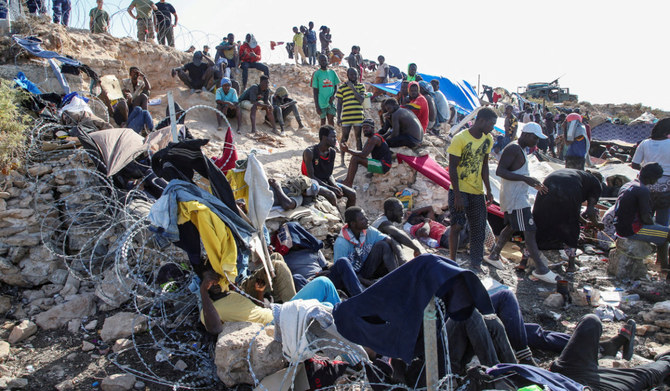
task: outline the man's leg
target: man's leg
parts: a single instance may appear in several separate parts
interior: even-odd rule
[[[488,314],[482,316],[486,325],[489,334],[495,350],[499,362],[506,363],[517,363],[516,355],[510,343],[506,333],[505,327],[499,318],[494,314]]]
[[[551,366],[551,371],[561,373],[575,380],[584,384],[588,384],[597,379],[599,344],[599,340],[602,333],[602,325],[598,317],[593,314],[588,314],[581,319],[568,343],[557,360]]]
[[[514,232],[514,229],[511,225],[507,224],[500,233],[498,237],[495,245],[489,254],[489,258],[497,261],[500,257],[500,253],[503,248],[506,244],[511,238]]]
[[[329,269],[329,273],[327,276],[333,283],[335,287],[344,291],[351,297],[362,293],[363,288],[351,264],[347,258],[340,258],[335,261]]]
[[[526,231],[524,233],[526,246],[529,252],[530,257],[535,264],[536,269],[538,274],[545,274],[549,272],[548,266],[542,257],[536,241],[536,230]]]
[[[470,263],[472,267],[480,268],[483,259],[486,219],[487,215],[485,197],[483,194],[477,195],[462,193],[463,197],[468,199],[465,208],[467,219],[470,225]]]
[[[71,0],[62,0],[61,6],[62,12],[62,23],[65,27],[69,25],[69,20],[71,9]]]
[[[346,207],[348,208],[352,206],[355,206],[356,202],[356,191],[352,188],[345,185],[340,184],[340,186],[339,186],[342,191],[345,198],[347,198]]]
[[[274,178],[270,178],[268,182],[273,193],[275,202],[273,204],[281,206],[285,210],[290,210],[294,209],[298,206],[295,200],[291,198],[286,195],[281,187]]]
[[[170,47],[175,47],[174,38],[174,30],[172,25],[171,25],[167,27],[166,32],[167,45]]]
[[[297,122],[298,122],[299,128],[304,128],[304,125],[301,118],[300,114],[298,110],[297,104],[295,104],[291,106],[290,110],[293,114]]]
[[[318,195],[320,195],[327,199],[333,206],[337,207],[337,198],[334,192],[322,186],[319,187]]]
[[[332,281],[325,277],[321,276],[316,278],[305,285],[291,300],[304,300],[315,299],[322,303],[328,303],[335,305],[341,301],[336,288]]]
[[[266,119],[269,121],[273,131],[276,131],[276,126],[275,117],[272,109],[263,108],[263,109],[266,113]]]
[[[248,77],[248,73],[249,63],[247,62],[243,62],[239,65],[242,70],[242,92],[246,89]]]
[[[356,156],[352,156],[349,165],[347,175],[342,184],[346,186],[351,187],[353,183],[359,164],[367,168],[368,162],[367,158],[363,158]]]
[[[528,347],[535,349],[545,350],[560,354],[565,348],[570,339],[570,335],[563,333],[544,330],[540,325],[532,323],[526,323],[524,326],[525,333],[528,343]]]
[[[453,189],[448,191],[448,202],[449,206],[450,218],[449,247],[450,259],[456,260],[460,232],[467,222],[465,213],[462,211],[457,211],[453,206],[455,201]]]
[[[480,312],[476,310],[472,313],[471,317],[464,321],[467,337],[471,344],[475,354],[478,358],[481,364],[490,367],[499,363],[495,348],[484,319]]]
[[[258,70],[262,71],[265,75],[269,77],[269,68],[264,64],[260,62],[256,62],[254,63],[250,63],[250,65],[249,66]]]
[[[136,22],[137,30],[137,35],[138,41],[143,42],[146,40],[146,20],[142,18],[137,18]]]
[[[528,348],[528,342],[524,326],[523,317],[521,313],[519,304],[513,292],[507,289],[503,289],[490,296],[495,312],[504,325],[510,344],[515,351],[519,351]]]
[[[345,143],[349,140],[350,133],[352,126],[350,125],[342,125],[342,135],[340,140],[340,144]],[[345,152],[341,149],[341,166],[345,166],[344,155],[345,157]],[[358,149],[361,150],[361,148]]]
[[[281,131],[283,132],[284,130],[284,116],[282,110],[280,106],[276,105],[277,106],[273,106],[273,113],[279,125]]]
[[[365,279],[373,279],[382,277],[394,270],[398,267],[395,255],[389,244],[385,241],[380,241],[375,243],[358,274]]]
[[[185,84],[187,88],[193,90],[195,89],[193,85],[192,81],[189,75],[183,70],[179,69],[177,73],[178,78]]]
[[[145,93],[141,93],[133,100],[132,105],[134,107],[139,107],[143,109],[144,110],[148,110],[148,97]]]
[[[362,136],[361,134],[362,130],[362,126],[360,125],[355,125],[357,126],[353,126],[356,144],[358,150],[360,151],[363,149],[362,142]]]
[[[164,23],[162,23],[157,26],[157,41],[159,45],[165,45],[166,37],[167,32]]]
[[[52,9],[53,13],[53,23],[58,24],[60,23],[61,9],[61,1],[63,0],[54,0],[53,3]]]
[[[668,251],[668,243],[664,244],[657,244],[657,262],[661,268],[662,271],[667,271],[670,278],[670,265]],[[663,208],[655,211],[655,215],[654,217],[655,223],[659,225],[668,226],[670,222],[670,208]]]
[[[255,133],[256,131],[256,122],[257,102],[254,102],[250,110],[250,116],[251,128],[251,133]]]
[[[227,111],[227,108],[223,105],[219,103],[217,103],[216,106],[217,109],[225,115]],[[223,125],[223,117],[219,114],[218,113],[216,114],[217,120],[217,125],[220,129]]]
[[[334,126],[334,114],[327,114],[326,117],[327,117],[327,121],[329,125]]]

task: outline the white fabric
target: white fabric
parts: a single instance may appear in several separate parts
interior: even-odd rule
[[[645,139],[639,145],[633,157],[632,162],[642,165],[646,163],[653,162],[660,164],[663,169],[665,175],[670,175],[670,139],[660,140]]]
[[[383,78],[388,77],[389,67],[390,66],[386,63],[382,64],[380,64],[376,72],[376,77],[378,77]]]
[[[249,217],[255,228],[260,229],[265,221],[273,204],[273,194],[270,189],[267,176],[262,165],[253,153],[248,156],[248,161],[244,179],[249,188],[249,205],[247,205],[249,213]]]
[[[172,127],[168,126],[161,129],[156,130],[152,132],[147,136],[144,144],[146,150],[152,154],[167,147],[169,143],[173,141],[172,138],[171,128]],[[181,124],[177,124],[177,132],[181,137],[185,137],[185,126]]]
[[[133,130],[126,128],[113,128],[90,133],[88,134],[95,143],[100,151],[104,162],[107,167],[107,177],[112,176],[118,172],[144,151],[144,139]]]
[[[445,96],[442,92],[437,90],[434,95],[436,107],[437,110],[442,117],[445,118],[445,122],[449,122],[451,118],[450,117],[451,114],[449,104]]]
[[[529,186],[523,181],[514,181],[501,178],[500,197],[500,207],[501,211],[510,213],[514,210],[526,208],[531,206],[528,195]],[[526,176],[530,175],[528,156],[522,151],[526,162],[518,169],[510,172],[516,174]]]
[[[63,116],[62,115],[65,111],[76,112],[87,112],[93,115],[93,113],[89,105],[82,99],[77,96],[74,96],[67,105],[63,106],[59,111],[59,115]]]

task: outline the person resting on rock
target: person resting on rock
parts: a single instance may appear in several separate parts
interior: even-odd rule
[[[200,313],[200,319],[208,332],[215,335],[221,332],[223,322],[249,322],[265,324],[273,321],[272,309],[266,307],[264,300],[269,292],[265,270],[261,268],[240,284],[241,292],[231,291],[228,285],[228,279],[216,272],[208,262],[209,268],[202,273],[202,281],[200,285],[200,294],[202,302],[202,309]],[[294,300],[304,300],[315,299],[323,303],[328,303],[335,305],[341,301],[332,282],[327,277],[318,277],[308,283],[296,294],[291,271],[278,254],[273,254],[272,261],[276,276],[272,281],[273,287],[271,295],[276,302],[282,303]]]
[[[423,128],[416,115],[406,109],[399,107],[398,102],[392,98],[387,98],[383,104],[390,120],[391,127],[386,133],[382,135],[389,147],[393,148],[405,146],[411,148],[419,147],[423,139]]]
[[[320,189],[318,185],[307,177],[303,175],[298,175],[282,181],[281,186],[273,177],[268,180],[271,190],[274,196],[274,201],[273,206],[280,206],[286,211],[295,209],[303,204],[304,197],[313,197],[317,195]]]
[[[306,149],[303,154],[302,174],[312,179],[319,187],[318,194],[323,195],[332,205],[337,206],[337,199],[343,197],[347,198],[346,208],[356,205],[356,191],[350,187],[343,184],[338,184],[333,177],[333,171],[337,153],[335,147],[337,140],[335,129],[329,125],[323,125],[319,131],[319,143]]]
[[[223,113],[228,118],[236,117],[237,121],[237,133],[240,133],[241,125],[241,113],[238,96],[236,90],[232,88],[232,83],[230,79],[226,77],[221,79],[221,88],[218,89],[216,93],[216,99],[217,109]],[[217,113],[217,120],[218,130],[223,130],[223,118]]]
[[[285,122],[289,115],[292,113],[299,125],[298,130],[303,130],[305,127],[302,121],[298,108],[297,102],[289,96],[289,93],[286,87],[280,86],[276,91],[272,98],[272,103],[274,112],[274,116],[280,127],[280,135],[283,135]]]
[[[154,128],[152,117],[148,111],[148,98],[151,89],[151,85],[144,74],[135,66],[129,68],[129,72],[130,78],[123,79],[122,84],[122,91],[123,97],[115,101],[111,101],[105,88],[100,83],[101,92],[98,97],[105,105],[111,118],[113,119],[117,126],[130,128],[140,133],[144,130],[152,131]]]
[[[172,77],[178,76],[181,81],[191,90],[191,93],[204,91],[208,91],[213,85],[213,61],[208,57],[203,55],[202,51],[196,51],[193,55],[193,60],[190,62],[180,67],[172,69],[171,73]]]
[[[403,214],[403,205],[401,201],[394,197],[392,197],[385,200],[383,206],[383,214],[372,223],[372,227],[387,235],[399,243],[412,249],[415,257],[425,252],[424,250],[411,239],[406,232],[398,228],[402,222]]]
[[[256,113],[258,109],[260,109],[266,112],[266,118],[275,133],[277,132],[275,120],[273,113],[273,107],[270,100],[271,91],[269,88],[269,79],[266,75],[261,75],[259,83],[252,85],[242,93],[239,99],[241,108],[250,111],[251,133],[256,133]]]
[[[346,142],[341,143],[341,149],[343,153],[348,153],[352,155],[350,161],[346,178],[342,182],[343,185],[351,187],[359,166],[367,167],[368,174],[385,174],[391,169],[392,163],[391,152],[388,145],[384,139],[380,134],[374,133],[374,120],[367,118],[362,123],[363,133],[367,139],[365,145],[361,151],[353,150],[349,148]]]

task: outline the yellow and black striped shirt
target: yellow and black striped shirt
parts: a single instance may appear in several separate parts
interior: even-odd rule
[[[342,109],[341,118],[344,125],[360,124],[364,119],[364,110],[362,104],[356,99],[353,91],[346,83],[342,83],[338,88],[336,98],[342,100]],[[361,95],[365,95],[365,87],[361,82],[354,85],[357,92]]]

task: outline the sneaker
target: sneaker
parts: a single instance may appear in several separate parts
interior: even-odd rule
[[[619,336],[620,335],[627,339],[623,346],[623,358],[626,360],[631,360],[633,354],[636,332],[636,323],[633,319],[629,319],[619,332]]]
[[[537,271],[532,271],[532,276],[543,282],[551,284],[555,284],[557,279],[558,279],[558,275],[551,271],[545,274],[538,274]]]
[[[483,261],[487,263],[497,269],[501,270],[505,269],[505,267],[501,257],[498,259],[493,259],[488,256],[487,256],[483,258]]]

